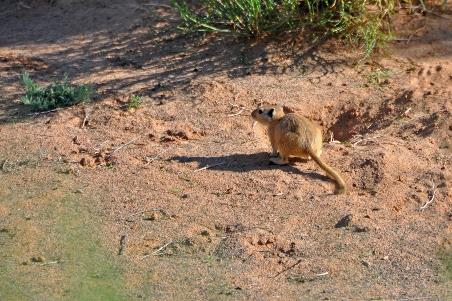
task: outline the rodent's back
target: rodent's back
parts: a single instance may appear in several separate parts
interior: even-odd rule
[[[283,116],[275,126],[274,133],[280,144],[283,144],[283,147],[290,149],[290,152],[295,152],[298,147],[304,151],[310,148],[316,153],[320,151],[322,146],[322,133],[319,127],[308,119],[295,113],[290,113]]]

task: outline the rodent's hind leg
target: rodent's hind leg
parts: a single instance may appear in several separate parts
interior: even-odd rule
[[[273,137],[273,136],[270,135],[270,140],[272,148],[272,154],[271,152],[270,157],[275,157],[279,156],[279,151],[278,153],[277,145]]]
[[[299,158],[305,160],[310,160],[312,159],[310,155],[308,154],[305,154],[297,156]]]
[[[273,149],[274,150],[270,153],[270,157],[272,158],[277,157],[279,157],[279,152],[277,150]]]
[[[270,161],[275,164],[280,165],[285,165],[289,163],[289,161],[287,157],[283,157],[279,156],[281,157],[271,158],[270,157]]]

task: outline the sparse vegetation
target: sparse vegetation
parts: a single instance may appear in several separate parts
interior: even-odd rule
[[[128,110],[137,109],[141,106],[142,103],[141,96],[132,94],[128,103],[127,104],[127,108]]]
[[[392,73],[391,70],[384,68],[379,68],[369,73],[367,77],[369,83],[376,86],[380,86],[384,81],[390,77]]]
[[[286,31],[308,29],[318,37],[334,35],[344,38],[354,43],[361,45],[365,54],[369,55],[379,43],[387,41],[391,36],[388,18],[394,10],[395,0],[355,0],[351,1],[339,0],[306,0],[302,1],[288,0],[240,0],[236,1],[228,0],[201,0],[201,8],[196,10],[190,7],[185,1],[173,0],[173,4],[178,11],[182,19],[181,29],[190,31],[231,33],[244,36],[258,37]]]
[[[23,104],[31,106],[34,110],[38,111],[51,110],[60,107],[65,107],[77,104],[82,102],[86,102],[90,100],[94,92],[94,89],[86,85],[74,85],[70,84],[66,76],[63,81],[56,81],[45,87],[40,86],[31,79],[28,73],[23,73],[21,76],[21,80],[27,93],[20,99]]]
[[[441,263],[440,272],[444,277],[445,282],[446,281],[452,281],[452,253],[451,251],[446,249],[442,249],[439,253],[439,258]]]

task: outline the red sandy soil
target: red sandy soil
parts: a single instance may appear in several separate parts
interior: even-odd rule
[[[163,0],[149,6],[150,1],[4,1],[0,3],[0,229],[0,247],[6,245],[0,281],[13,281],[39,300],[65,300],[65,293],[79,289],[71,281],[81,275],[61,276],[78,263],[61,256],[55,264],[36,266],[41,261],[51,260],[52,244],[45,239],[53,231],[49,219],[55,218],[52,209],[61,198],[77,194],[83,218],[107,259],[120,270],[121,284],[118,300],[414,300],[446,300],[451,298],[451,207],[452,15],[446,11],[425,16],[404,14],[397,18],[398,38],[384,53],[358,65],[359,55],[333,41],[309,48],[298,41],[240,41],[212,36],[200,38],[177,35],[173,30],[176,14]],[[322,157],[343,175],[351,192],[346,195],[332,195],[333,184],[313,162],[294,161],[288,167],[269,165],[269,143],[261,128],[253,128],[249,112],[260,103],[280,103],[317,122],[324,130],[325,145]],[[42,85],[66,74],[76,82],[94,85],[98,93],[92,103],[36,115],[18,101],[24,92],[17,77],[25,70]],[[142,95],[143,104],[136,110],[125,109],[131,94]],[[12,289],[1,300],[21,300]],[[68,234],[79,226],[66,229]]]

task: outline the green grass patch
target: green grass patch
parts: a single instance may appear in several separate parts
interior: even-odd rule
[[[74,105],[83,102],[89,102],[94,93],[94,89],[87,85],[74,85],[69,82],[67,76],[61,81],[56,81],[47,86],[40,86],[31,79],[28,73],[23,73],[21,76],[21,82],[25,88],[26,94],[21,99],[22,104],[30,106],[36,111],[40,111],[51,110],[60,107],[65,107]]]
[[[127,108],[128,110],[137,109],[142,105],[142,101],[141,96],[132,94],[130,97],[129,102],[127,104]]]
[[[383,68],[379,68],[371,72],[367,75],[368,82],[373,85],[378,86],[379,86],[387,79],[392,75],[392,71],[389,69]]]
[[[37,182],[23,186],[20,178],[0,185],[0,199],[3,206],[14,209],[5,219],[4,226],[0,226],[0,247],[2,251],[0,257],[0,300],[10,301],[17,300],[75,300],[80,301],[103,300],[112,301],[127,300],[121,264],[115,252],[109,251],[102,242],[101,221],[91,210],[92,200],[78,194],[59,192],[66,181],[41,179],[38,172],[35,176]],[[33,211],[16,210],[16,208],[23,208],[23,204],[33,202]],[[7,189],[8,185],[15,187]]]
[[[446,279],[446,281],[452,281],[452,252],[449,250],[441,250],[439,253],[439,258],[441,262],[441,269],[440,267],[441,272],[444,276]]]
[[[185,0],[172,0],[173,5],[179,13],[182,20],[180,28],[187,31],[228,33],[242,36],[253,37],[260,37],[290,31],[300,31],[305,29],[314,34],[313,39],[326,36],[338,36],[360,46],[366,56],[370,54],[380,44],[392,38],[389,23],[389,16],[394,12],[396,0],[390,0],[285,0],[199,0],[201,6],[196,8],[189,6]]]

